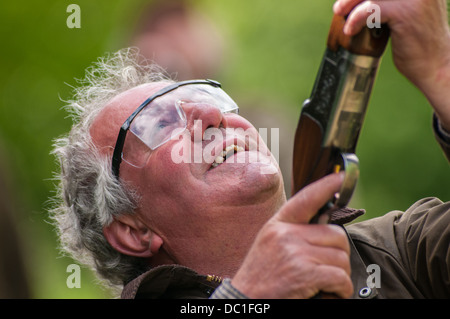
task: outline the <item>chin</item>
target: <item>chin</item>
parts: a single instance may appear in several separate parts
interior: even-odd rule
[[[279,166],[273,157],[269,156],[263,156],[255,152],[243,152],[238,154],[216,167],[206,172],[204,181],[209,185],[209,189],[213,191],[215,195],[221,197],[221,201],[232,203],[238,205],[250,205],[262,203],[273,200],[278,203],[286,201],[283,179]]]
[[[264,203],[272,201],[279,202],[285,202],[285,193],[282,175],[278,165],[257,163],[254,163],[246,167],[244,178],[239,178],[236,191],[240,202],[244,202],[250,204]]]

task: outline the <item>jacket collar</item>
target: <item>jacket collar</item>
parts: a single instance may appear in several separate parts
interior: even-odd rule
[[[220,284],[220,280],[217,280],[218,277],[201,275],[189,268],[179,265],[162,265],[151,269],[144,273],[125,285],[121,295],[121,299],[134,299],[145,298],[149,299],[164,298],[178,299],[185,298],[208,298]]]

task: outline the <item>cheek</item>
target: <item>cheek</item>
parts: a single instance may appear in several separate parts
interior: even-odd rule
[[[165,147],[163,146],[152,153],[146,165],[143,169],[140,178],[140,183],[143,187],[143,191],[150,196],[158,196],[158,198],[166,197],[174,199],[175,197],[184,196],[183,194],[190,191],[190,187],[186,185],[190,185],[192,177],[190,170],[189,164],[183,162],[177,163],[173,158],[172,147]]]
[[[135,167],[140,168],[144,167],[152,151],[138,138],[132,133],[128,132],[126,136],[122,152],[122,157],[124,161]]]

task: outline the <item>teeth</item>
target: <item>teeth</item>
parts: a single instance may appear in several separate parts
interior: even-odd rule
[[[235,153],[244,151],[245,149],[242,147],[234,144],[229,146],[228,146],[221,152],[219,156],[217,156],[212,164],[212,167],[216,167],[221,164],[230,156]]]
[[[219,157],[216,157],[213,164],[218,164],[216,165],[223,163],[224,159],[222,156],[217,156]]]

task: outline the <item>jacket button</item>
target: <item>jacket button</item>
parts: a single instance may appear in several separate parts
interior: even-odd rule
[[[367,298],[371,295],[372,291],[372,289],[368,287],[366,287],[362,288],[359,292],[359,296],[362,298]]]

